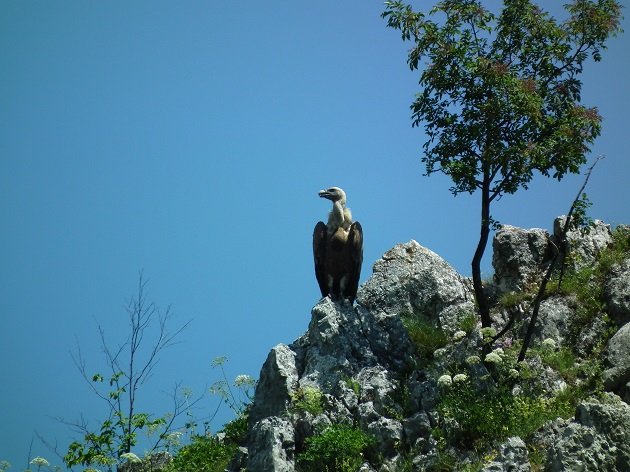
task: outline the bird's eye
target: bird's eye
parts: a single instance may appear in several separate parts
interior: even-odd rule
[[[331,193],[335,193],[336,189],[332,188],[328,189],[327,191]]]

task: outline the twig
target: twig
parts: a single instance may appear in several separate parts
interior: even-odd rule
[[[560,244],[561,248],[556,247],[555,253],[545,274],[542,280],[535,299],[531,318],[525,335],[523,340],[523,344],[517,360],[519,363],[523,361],[530,344],[536,322],[538,318],[540,306],[545,293],[546,287],[552,275],[559,257],[562,247],[562,252],[566,252],[566,236],[570,226],[572,216],[578,202],[590,178],[592,172],[595,166],[604,156],[598,156],[586,172],[585,179],[570,208],[564,225],[560,234]]]

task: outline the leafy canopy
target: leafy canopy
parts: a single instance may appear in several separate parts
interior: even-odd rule
[[[565,6],[569,18],[560,22],[529,0],[505,0],[503,10],[496,16],[475,0],[448,0],[440,2],[426,15],[399,1],[387,2],[384,14],[389,26],[401,31],[403,40],[415,43],[407,56],[411,70],[421,69],[419,83],[422,90],[411,105],[414,127],[424,123],[429,138],[424,146],[427,175],[437,171],[451,176],[454,194],[486,189],[489,201],[527,186],[536,171],[559,180],[567,173],[578,173],[593,140],[600,134],[601,118],[596,108],[588,108],[580,104],[582,83],[578,78],[588,58],[599,61],[605,40],[620,31],[621,6],[614,0],[575,0]]]

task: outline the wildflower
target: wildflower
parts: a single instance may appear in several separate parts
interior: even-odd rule
[[[498,354],[494,352],[491,352],[485,356],[485,362],[493,364],[498,364],[502,363],[502,358]]]
[[[456,342],[461,341],[462,339],[466,337],[466,332],[462,330],[458,330],[460,331],[455,332],[453,336],[453,341]]]
[[[45,467],[50,465],[49,463],[45,458],[41,457],[37,456],[39,457],[36,457],[30,461],[30,464],[35,465],[39,467],[45,466]]]
[[[466,382],[468,380],[468,376],[466,374],[460,373],[461,374],[457,374],[452,378],[453,382],[457,384]]]
[[[248,387],[253,386],[255,385],[255,381],[251,376],[243,374],[236,376],[234,380],[234,385],[237,387],[243,387],[241,386]]]
[[[183,433],[179,431],[172,431],[167,434],[165,439],[167,443],[171,446],[179,446],[180,444],[180,439],[183,435]]]
[[[509,378],[514,379],[518,378],[520,375],[519,371],[513,368],[509,370],[508,373]]]
[[[447,388],[451,387],[453,380],[451,376],[447,374],[445,374],[438,378],[437,382],[439,387],[443,388]]]
[[[227,357],[225,356],[219,356],[215,358],[214,358],[211,364],[214,367],[223,365],[227,360]]]
[[[491,327],[485,327],[480,329],[480,331],[484,339],[489,338],[496,336],[496,329]]]
[[[556,349],[557,345],[555,340],[551,338],[547,338],[542,341],[542,346],[546,348],[552,349]]]
[[[504,355],[504,353],[503,349],[499,347],[499,348],[494,349],[492,352],[496,353],[497,355],[502,356]]]
[[[131,463],[137,463],[141,462],[141,460],[136,454],[129,452],[127,453],[123,453],[119,458],[124,459]]]
[[[466,359],[466,363],[469,365],[476,365],[481,363],[481,360],[479,356],[473,355],[471,356],[470,356]]]
[[[443,356],[447,353],[447,349],[445,348],[437,348],[433,353],[433,357],[437,359]]]

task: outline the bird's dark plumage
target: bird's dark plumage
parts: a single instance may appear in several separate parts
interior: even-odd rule
[[[327,190],[319,192],[320,197],[330,199],[333,203],[333,208],[329,214],[328,223],[318,222],[313,232],[313,250],[316,276],[322,296],[329,296],[333,299],[348,299],[352,302],[356,298],[363,256],[362,254],[363,240],[362,228],[359,222],[352,222],[350,211],[345,207],[346,199],[344,191],[337,187],[332,187]]]

